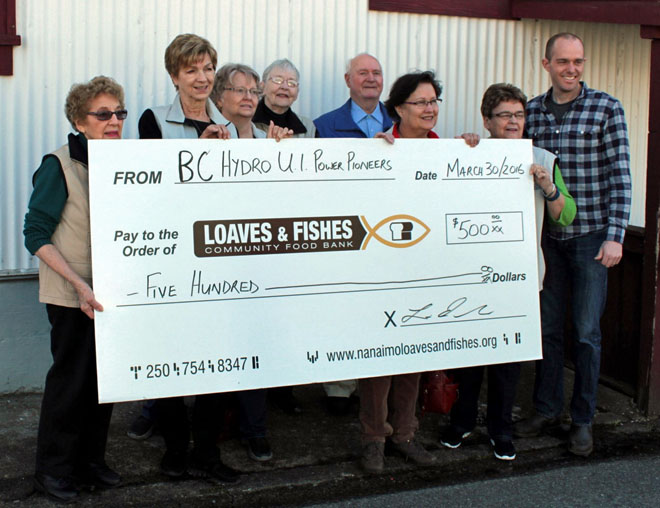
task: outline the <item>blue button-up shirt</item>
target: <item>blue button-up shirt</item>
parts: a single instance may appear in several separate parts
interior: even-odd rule
[[[552,89],[528,102],[526,113],[526,137],[533,139],[534,144],[549,151],[559,157],[565,184],[577,205],[577,214],[572,224],[564,227],[547,224],[550,236],[560,240],[576,237],[607,228],[607,240],[623,243],[626,228],[629,219],[631,203],[631,182],[629,144],[626,123],[623,108],[618,100],[604,92],[590,89],[582,82],[582,90],[559,124],[546,106],[546,98],[551,97]]]
[[[351,115],[353,120],[368,138],[372,138],[379,132],[383,132],[383,114],[378,106],[371,114],[366,113],[355,101],[351,101]]]

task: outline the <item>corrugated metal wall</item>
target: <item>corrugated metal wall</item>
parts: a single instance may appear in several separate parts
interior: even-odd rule
[[[591,87],[602,89],[622,100],[629,123],[633,163],[634,194],[632,224],[643,227],[649,89],[650,41],[640,39],[638,26],[524,20],[514,21],[369,12],[366,0],[198,0],[190,3],[177,0],[77,0],[17,0],[17,30],[24,43],[14,49],[14,77],[0,77],[2,135],[0,141],[0,270],[22,270],[37,266],[22,245],[22,222],[31,189],[31,176],[42,156],[63,143],[70,128],[63,114],[63,102],[71,84],[99,74],[110,75],[124,85],[130,115],[125,125],[124,137],[137,137],[137,118],[146,107],[170,102],[175,92],[163,65],[164,49],[178,33],[193,32],[208,38],[219,52],[219,64],[235,60],[252,65],[259,72],[275,58],[288,57],[301,69],[301,94],[294,110],[313,118],[344,103],[349,94],[342,78],[347,58],[365,50],[380,58],[385,73],[385,94],[396,76],[412,69],[435,69],[445,88],[437,130],[441,136],[450,137],[469,130],[484,133],[479,112],[480,98],[487,85],[504,80],[518,85],[531,97],[548,88],[549,80],[540,63],[546,38],[558,31],[574,31],[584,39],[588,58],[584,78]]]

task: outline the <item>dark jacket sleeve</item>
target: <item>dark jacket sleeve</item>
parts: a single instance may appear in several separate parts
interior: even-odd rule
[[[68,197],[68,192],[65,179],[59,159],[51,154],[43,158],[42,163],[35,173],[33,179],[34,188],[28,206],[28,211],[25,217],[24,228],[25,245],[29,252],[34,255],[41,246],[52,243],[51,238],[60,221],[62,211]]]
[[[138,123],[139,139],[162,139],[162,133],[154,114],[151,109],[147,109],[141,116]]]

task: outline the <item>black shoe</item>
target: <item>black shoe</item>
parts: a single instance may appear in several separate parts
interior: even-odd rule
[[[440,441],[443,446],[454,449],[460,447],[464,439],[471,435],[472,431],[465,432],[461,432],[454,428],[455,427],[448,427],[440,437]]]
[[[133,439],[138,440],[145,440],[149,438],[153,433],[154,429],[154,422],[148,419],[143,416],[139,416],[138,418],[134,420],[127,432],[127,436]]]
[[[75,502],[79,497],[79,491],[72,480],[67,478],[56,478],[46,474],[36,473],[33,479],[34,488],[39,491],[46,494],[51,500],[61,503],[68,503]]]
[[[268,440],[264,437],[253,437],[251,438],[245,438],[240,441],[247,447],[248,456],[253,460],[263,462],[272,459],[272,451]]]
[[[219,457],[214,459],[205,461],[196,460],[192,457],[189,469],[188,468],[190,475],[199,478],[206,478],[228,483],[237,483],[240,479],[240,472],[239,472],[224,464]]]
[[[274,405],[285,413],[291,415],[297,415],[302,413],[302,409],[298,401],[292,393],[292,387],[280,387],[278,388],[273,388],[269,390],[269,399]]]
[[[570,429],[569,438],[569,452],[575,455],[586,457],[592,453],[593,449],[593,442],[592,427],[590,424],[586,425],[576,425],[572,424]]]
[[[109,488],[118,486],[121,482],[121,476],[106,465],[105,462],[97,463],[92,462],[83,467],[77,476],[83,485],[101,488]]]
[[[326,406],[327,410],[331,415],[338,416],[344,416],[348,414],[350,410],[351,402],[350,397],[346,397],[326,396]]]
[[[501,460],[508,461],[514,460],[516,457],[516,452],[512,440],[508,439],[491,439],[490,441],[494,449],[494,454],[496,458]]]
[[[514,424],[514,435],[517,437],[535,437],[540,435],[545,430],[549,428],[558,426],[560,422],[558,417],[547,417],[537,413],[531,417],[520,421]]]
[[[185,452],[174,452],[167,450],[163,456],[160,466],[161,472],[167,476],[174,479],[180,478],[184,476],[186,472],[186,456]]]

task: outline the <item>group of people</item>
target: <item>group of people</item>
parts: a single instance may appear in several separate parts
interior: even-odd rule
[[[599,373],[601,317],[606,299],[607,269],[619,263],[630,208],[631,192],[627,130],[622,105],[608,94],[588,88],[581,79],[585,61],[583,42],[575,34],[559,33],[548,40],[543,63],[553,87],[530,102],[519,88],[501,82],[486,89],[481,106],[484,127],[492,138],[533,139],[534,163],[529,170],[535,182],[540,268],[543,359],[537,362],[534,392],[535,415],[512,425],[512,409],[520,368],[518,364],[489,365],[487,428],[497,459],[514,460],[513,436],[530,437],[558,424],[563,409],[564,323],[566,304],[570,300],[576,376],[570,408],[569,452],[587,457],[593,449],[592,427]],[[53,364],[47,375],[39,424],[35,487],[57,501],[74,501],[83,487],[114,487],[122,480],[104,461],[112,404],[97,404],[93,314],[104,310],[92,292],[87,150],[88,139],[120,139],[127,113],[122,87],[110,78],[99,76],[84,84],[73,85],[66,99],[65,113],[74,130],[65,145],[44,157],[33,178],[34,188],[24,226],[26,248],[40,259],[40,301],[45,303],[50,324]],[[344,78],[351,97],[344,105],[311,121],[292,112],[300,87],[300,73],[289,59],[276,60],[260,75],[246,64],[226,64],[217,70],[217,52],[208,41],[194,34],[177,35],[165,51],[165,66],[177,92],[172,104],[145,109],[138,121],[140,138],[273,138],[279,140],[291,137],[381,138],[392,144],[399,138],[433,138],[443,91],[433,72],[410,72],[394,81],[387,99],[382,103],[383,75],[379,60],[366,53],[350,59]],[[385,447],[419,465],[432,464],[437,458],[416,441],[416,407],[420,373],[325,383],[328,407],[334,414],[348,411],[353,392],[359,391],[362,445],[361,466],[368,472],[383,471]],[[160,469],[171,478],[188,474],[235,483],[241,474],[222,462],[216,442],[226,401],[225,394],[196,395],[190,421],[182,398],[161,399],[144,404],[143,417],[157,423],[167,445]],[[440,435],[441,444],[456,449],[475,428],[484,366],[455,370],[461,388],[447,427]],[[237,392],[239,432],[251,458],[264,461],[273,457],[266,435],[266,389]],[[289,387],[273,391],[291,412],[299,410]],[[462,134],[470,146],[479,143],[478,135]],[[194,448],[188,454],[191,433]]]

